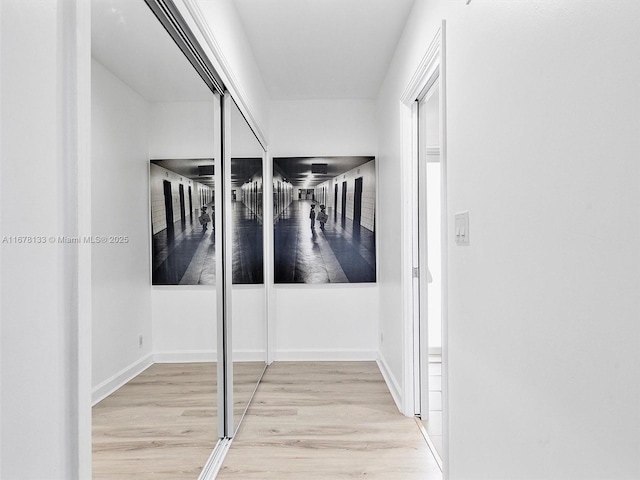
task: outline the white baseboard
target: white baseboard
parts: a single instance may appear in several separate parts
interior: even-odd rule
[[[153,363],[190,363],[213,362],[217,362],[217,352],[212,350],[180,350],[178,351],[155,352],[153,355]]]
[[[241,350],[233,352],[232,358],[234,362],[266,362],[267,358],[266,350]]]
[[[357,350],[319,349],[297,350],[286,350],[277,350],[273,352],[273,360],[276,361],[376,361],[377,356],[377,352],[372,350]]]
[[[92,406],[96,404],[114,392],[129,381],[141,373],[154,363],[153,360],[153,356],[150,352],[149,354],[135,362],[101,383],[92,389]]]
[[[92,405],[96,404],[114,392],[155,363],[184,363],[217,362],[217,352],[209,350],[198,351],[186,350],[151,353],[130,365],[92,389]],[[377,361],[378,364],[397,404],[398,386],[395,393],[391,385],[396,382],[388,372],[385,364],[376,351],[364,350],[328,350],[315,349],[311,350],[281,350],[274,352],[274,361]],[[265,353],[260,351],[246,350],[234,353],[234,361],[265,361]]]
[[[176,351],[156,352],[153,356],[153,363],[189,363],[212,362],[218,361],[217,356],[217,352],[210,350],[197,351],[191,350],[185,350],[183,351]],[[233,361],[246,362],[261,361],[266,362],[266,352],[257,350],[241,350],[233,352]]]
[[[376,360],[386,384],[394,400],[399,411],[403,413],[402,391],[400,385],[395,377],[389,368],[387,363],[382,354],[378,352],[377,360]]]
[[[213,362],[217,362],[217,352],[210,350],[186,350],[182,351],[172,351],[151,353],[122,370],[92,389],[92,406],[97,404],[155,363],[190,363]],[[266,352],[247,350],[234,353],[234,361],[246,362],[251,361],[266,361]]]

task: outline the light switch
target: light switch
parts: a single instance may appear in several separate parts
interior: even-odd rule
[[[454,230],[455,236],[455,241],[457,245],[469,245],[469,211],[457,213],[455,215],[455,226]]]

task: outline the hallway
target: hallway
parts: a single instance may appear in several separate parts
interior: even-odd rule
[[[330,208],[326,209],[329,218],[323,229],[317,220],[313,230],[310,225],[309,213],[311,205],[317,203],[310,200],[298,200],[291,203],[276,220],[274,227],[275,283],[363,283],[376,281],[375,258],[375,233],[354,223],[348,219],[342,219]]]
[[[204,230],[195,216],[188,218],[184,224],[179,220],[173,225],[174,236],[168,235],[166,228],[153,236],[153,285],[214,285],[216,268],[215,241],[213,223],[208,223],[208,229]],[[233,243],[232,247],[233,263],[233,284],[263,284],[263,260],[262,225],[257,218],[241,201],[232,202]]]
[[[241,201],[233,201],[231,205],[233,230],[232,259],[233,284],[262,284],[264,280],[263,265],[263,227],[257,215],[253,212]]]
[[[152,243],[153,259],[152,272],[153,270],[152,281],[154,285],[215,285],[215,275],[216,265],[214,229],[212,227],[213,223],[208,223],[208,230],[203,230],[196,216],[192,215],[183,223],[181,219],[173,224],[173,235],[165,229],[153,235]],[[210,212],[214,209],[210,207]]]
[[[402,415],[398,410],[375,362],[274,362],[267,370],[217,477],[221,480],[233,479],[290,480],[311,479],[336,480],[362,477],[385,480],[441,480],[442,474],[413,419]]]

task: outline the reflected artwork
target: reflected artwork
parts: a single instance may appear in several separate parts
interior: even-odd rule
[[[152,285],[214,285],[216,265],[215,244],[215,201],[214,161],[211,157],[204,159],[167,159],[150,161],[150,188],[152,251]]]
[[[299,283],[314,284],[337,283],[370,283],[376,281],[375,217],[376,187],[375,158],[368,156],[351,156],[347,157],[289,157],[273,158],[274,244],[274,283]]]
[[[262,284],[264,279],[263,266],[263,187],[262,158],[231,158],[231,210],[233,231],[232,236],[232,284]]]

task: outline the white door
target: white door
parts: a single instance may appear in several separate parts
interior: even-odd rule
[[[442,116],[441,107],[439,78],[435,77],[418,99],[418,183],[417,245],[418,275],[418,301],[419,317],[418,321],[419,381],[419,414],[424,426],[436,449],[441,455],[442,435],[442,346],[442,311],[444,295],[443,282],[443,268],[445,257],[442,239],[446,217],[443,212],[444,181],[441,158],[441,120]]]

